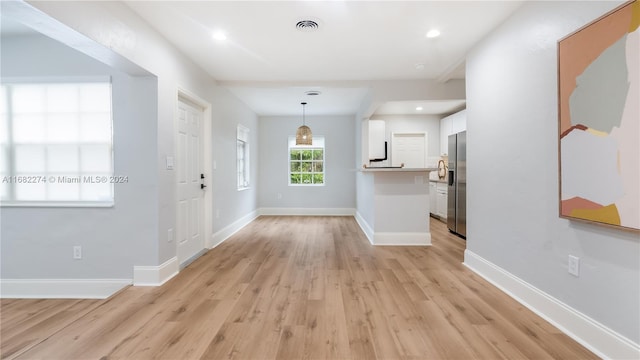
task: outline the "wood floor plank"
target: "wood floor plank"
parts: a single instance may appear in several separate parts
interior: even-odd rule
[[[402,340],[398,338],[399,334],[399,328],[396,324],[394,311],[385,311],[384,304],[381,300],[381,290],[379,287],[384,285],[380,282],[371,282],[369,283],[361,284],[359,292],[362,298],[367,324],[370,330],[373,341],[375,352],[379,358],[388,359],[397,359],[403,357],[403,353],[401,349]],[[388,300],[387,305],[392,302]]]
[[[226,359],[234,357],[234,346],[242,337],[247,329],[247,325],[242,323],[231,322],[229,323],[225,323],[219,331],[217,331],[216,335],[210,343],[201,357],[203,359]]]
[[[278,289],[265,313],[264,319],[259,323],[251,326],[253,330],[244,337],[246,345],[244,350],[240,354],[245,359],[275,359],[277,355],[282,331],[284,327],[284,321],[289,308],[289,301],[290,285],[284,285]],[[290,279],[286,279],[284,283],[289,284]]]
[[[432,247],[375,247],[370,244],[352,217],[304,217],[262,216],[191,264],[163,286],[154,288],[130,287],[106,300],[0,300],[0,358],[5,359],[300,359],[525,359],[597,359],[595,355],[462,265],[465,241],[448,233],[445,224],[431,220]]]
[[[376,285],[381,299],[388,299],[385,303],[388,312],[392,314],[396,325],[394,330],[397,334],[397,338],[402,351],[408,358],[424,358],[435,355],[432,351],[432,344],[423,335],[420,327],[418,324],[419,319],[417,313],[416,304],[411,302],[408,295],[391,269],[382,269],[380,272],[384,280]],[[385,288],[385,291],[379,291]]]
[[[228,315],[230,310],[237,302],[233,300],[211,300],[207,299],[187,317],[181,322],[180,327],[175,329],[170,340],[153,351],[153,358],[160,359],[176,359],[180,358],[191,359],[196,359],[201,357],[221,327]]]
[[[0,326],[0,339],[2,339],[0,351],[3,358],[13,358],[39,343],[45,337],[60,330],[84,315],[99,305],[99,300],[61,300],[47,301],[43,304],[41,300],[26,300],[26,307],[16,307],[3,310],[3,314],[15,314],[15,316],[0,319],[0,324],[13,324],[10,329]]]
[[[283,328],[278,348],[277,359],[300,359],[303,357],[305,334],[305,325],[288,325]]]
[[[332,359],[347,359],[351,358],[349,346],[346,317],[342,294],[342,288],[340,280],[340,270],[330,269],[326,271],[325,302],[326,306],[325,313],[327,328],[326,336],[328,349],[327,352],[327,358]]]

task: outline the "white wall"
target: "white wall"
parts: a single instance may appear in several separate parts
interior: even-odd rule
[[[79,46],[82,51],[90,54],[103,62],[126,68],[126,64],[131,62],[158,77],[157,91],[152,92],[157,97],[156,119],[156,129],[152,132],[156,138],[156,146],[148,151],[153,152],[154,160],[145,162],[155,168],[144,175],[156,182],[154,198],[150,202],[155,205],[153,225],[154,242],[144,249],[147,255],[142,263],[134,264],[156,266],[176,256],[176,242],[168,242],[168,230],[176,227],[175,180],[175,171],[165,169],[166,156],[175,156],[174,131],[174,119],[179,87],[212,104],[213,137],[212,162],[217,159],[217,169],[213,172],[212,183],[214,194],[212,207],[220,209],[220,217],[216,218],[214,213],[213,232],[234,223],[241,215],[255,211],[257,201],[255,191],[241,193],[230,193],[222,190],[236,185],[235,174],[232,178],[227,175],[236,173],[235,161],[226,160],[232,153],[235,160],[235,126],[239,121],[250,128],[252,134],[257,133],[256,115],[227,91],[218,87],[210,76],[181,53],[122,2],[94,2],[34,1],[29,3],[55,20],[34,26],[54,29],[50,35],[61,41],[67,41]],[[19,8],[18,14],[29,13],[25,18],[41,19],[40,15],[24,9],[30,5],[3,3],[3,9]],[[70,36],[69,31],[59,30],[60,26],[74,29],[82,35]],[[258,151],[258,146],[252,146],[252,153]],[[129,99],[136,99],[139,94],[132,94]],[[126,247],[116,251],[128,252]],[[252,177],[258,174],[254,171]]]
[[[353,116],[324,116],[320,117],[306,117],[306,123],[312,130],[314,136],[325,136],[325,186],[288,186],[288,136],[295,136],[296,129],[301,125],[301,117],[259,117],[259,134],[260,152],[258,156],[260,177],[259,190],[259,208],[355,209],[355,169],[353,163],[355,156],[355,146],[353,142],[355,135]],[[280,200],[276,194],[283,194]]]
[[[111,208],[26,208],[0,207],[2,248],[1,274],[4,279],[73,278],[78,279],[96,278],[131,279],[134,264],[153,261],[157,255],[153,251],[157,236],[156,196],[157,184],[156,178],[147,176],[156,172],[155,158],[156,138],[156,77],[130,77],[53,40],[41,35],[4,37],[1,41],[1,72],[3,77],[48,77],[112,75],[113,102],[113,122],[114,174],[128,177],[129,182],[115,185],[115,205]],[[83,260],[72,260],[72,248],[75,244],[83,247]]]
[[[374,198],[370,195],[374,193],[374,181],[373,176],[366,175],[360,171],[356,171],[356,219],[362,228],[367,224],[374,224],[375,219],[374,208]],[[358,112],[353,120],[355,127],[354,141],[356,154],[354,162],[355,169],[360,170],[365,163],[366,165],[368,158],[368,137],[364,132],[369,130],[365,123],[369,119],[368,112],[372,105],[374,96],[370,91],[363,100]],[[364,229],[370,241],[373,239],[373,229]]]
[[[257,116],[238,99],[227,90],[220,87],[215,87],[213,94],[213,160],[216,164],[216,168],[213,172],[213,234],[217,233],[239,219],[257,210],[257,202],[259,167],[258,169],[260,145],[258,141],[258,127]],[[248,190],[237,191],[236,145],[237,127],[240,124],[250,129],[250,185]]]
[[[373,115],[370,119],[381,120],[385,121],[386,140],[388,143],[388,160],[380,162],[373,165],[386,166],[390,166],[392,153],[391,133],[412,132],[420,133],[427,132],[427,151],[428,157],[427,159],[428,167],[435,167],[440,154],[440,122],[441,116],[433,115]]]
[[[470,53],[467,60],[468,170],[468,229],[466,262],[475,254],[635,343],[636,349],[640,340],[640,242],[637,234],[565,220],[558,217],[557,76],[557,41],[616,6],[618,2],[528,2]],[[569,254],[580,257],[581,276],[575,277],[567,273],[567,258]]]

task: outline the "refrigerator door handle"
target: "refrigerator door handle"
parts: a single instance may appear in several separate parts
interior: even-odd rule
[[[454,172],[453,170],[449,170],[448,173],[448,186],[453,186],[454,182]]]

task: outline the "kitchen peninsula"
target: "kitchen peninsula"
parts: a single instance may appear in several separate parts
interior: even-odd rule
[[[429,229],[429,172],[438,170],[435,168],[384,168],[368,167],[360,170],[364,185],[358,195],[358,201],[365,205],[356,215],[357,220],[370,242],[374,245],[411,245],[426,246],[431,245],[431,237]]]

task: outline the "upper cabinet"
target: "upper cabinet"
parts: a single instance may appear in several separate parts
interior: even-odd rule
[[[440,155],[448,153],[448,136],[454,134],[461,132],[466,130],[466,109],[465,109],[441,119],[440,126]]]
[[[446,154],[448,151],[448,137],[453,131],[452,127],[453,119],[449,117],[444,117],[446,118],[441,119],[440,126],[440,155]]]
[[[385,125],[385,121],[381,120],[368,120],[368,133],[369,157],[368,155],[369,160],[384,159],[387,151],[385,147],[386,130]]]
[[[452,134],[458,133],[466,130],[466,112],[460,116],[456,117],[453,119],[452,130]]]

